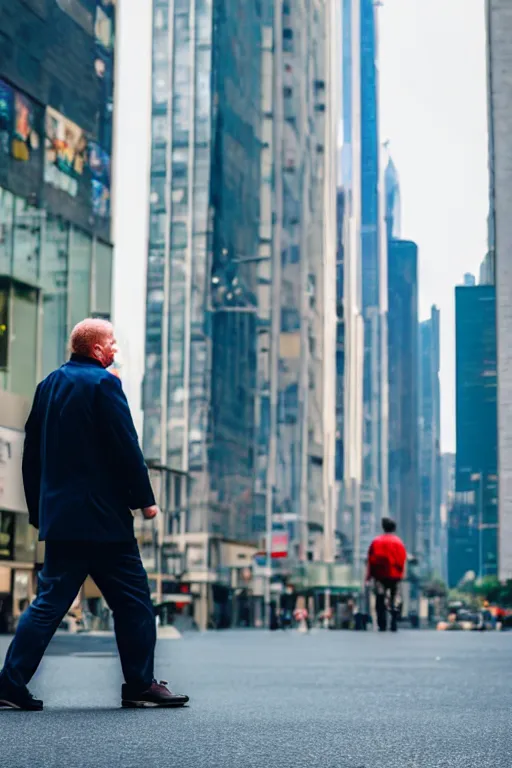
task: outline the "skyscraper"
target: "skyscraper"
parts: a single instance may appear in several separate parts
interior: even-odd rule
[[[343,0],[342,8],[343,128],[343,166],[344,184],[350,188],[350,215],[354,239],[351,244],[360,267],[360,275],[354,275],[355,295],[359,295],[364,328],[362,435],[363,449],[362,487],[360,495],[359,541],[355,557],[358,567],[366,555],[367,547],[376,530],[379,517],[388,512],[388,399],[387,280],[386,231],[384,224],[384,190],[378,124],[377,8],[373,0]]]
[[[215,533],[242,539],[252,538],[252,501],[254,458],[254,395],[256,388],[257,287],[255,257],[259,252],[262,16],[261,4],[211,3],[206,0],[155,0],[153,12],[153,77],[152,146],[147,305],[146,375],[144,397],[144,446],[147,457],[169,467],[191,473],[193,480],[184,523],[188,532]]]
[[[386,216],[385,214],[387,236],[388,242],[392,239],[400,239],[401,235],[401,199],[399,178],[397,169],[391,157],[389,157],[384,176],[385,204]]]
[[[440,383],[439,379],[440,361],[440,338],[439,311],[434,305],[429,319],[420,323],[420,502],[417,541],[417,546],[422,572],[427,576],[433,572],[440,572],[440,564],[436,562],[436,553],[440,552],[441,510],[441,489],[442,485],[441,470],[440,435]]]
[[[497,533],[498,520],[497,477],[497,406],[495,288],[491,285],[456,287],[456,422],[457,442],[456,465],[456,493],[464,494],[470,513],[466,519],[466,532],[460,520],[457,526],[452,525],[449,549],[449,564],[452,584],[457,582],[468,571],[474,569],[479,577],[496,576],[498,548]],[[465,537],[476,541],[477,549],[466,561],[461,542]]]
[[[512,578],[512,354],[512,261],[509,256],[512,251],[512,221],[510,215],[512,200],[512,138],[510,132],[510,125],[512,121],[512,58],[510,46],[512,31],[512,7],[507,0],[487,0],[488,86],[490,196],[489,231],[489,247],[495,258],[497,341],[498,409],[499,538],[499,577],[504,580]]]
[[[213,557],[210,542],[231,539],[259,544],[270,525],[285,531],[294,545],[289,554],[327,556],[310,534],[331,527],[334,477],[335,223],[335,182],[331,182],[331,160],[335,160],[330,93],[330,4],[309,0],[297,6],[283,0],[268,0],[250,5],[191,0],[155,0],[153,19],[153,123],[148,276],[144,445],[147,457],[190,475],[190,489],[179,524],[166,534],[169,547],[197,548],[194,572],[204,586],[209,573],[225,571],[221,555]]]
[[[326,145],[326,121],[330,112],[326,58],[328,41],[324,5],[313,2],[298,4],[275,2],[274,13],[282,12],[282,50],[274,58],[274,66],[281,69],[276,75],[282,84],[282,117],[281,144],[275,148],[275,169],[281,174],[280,187],[273,192],[281,196],[282,226],[273,246],[281,251],[280,292],[279,398],[277,458],[276,511],[287,522],[291,538],[301,545],[301,556],[306,556],[311,528],[318,530],[324,526],[323,480],[324,476],[323,366],[324,270],[325,246],[323,242],[325,215],[323,195],[323,174],[325,158],[330,149]]]
[[[448,563],[448,550],[449,528],[452,508],[455,500],[455,469],[456,457],[454,453],[445,453],[441,455],[442,477],[441,512],[441,569],[440,574],[442,579],[445,584],[449,584]]]
[[[418,380],[419,369],[418,350],[418,249],[414,242],[392,239],[388,241],[388,290],[389,300],[388,323],[389,365],[389,502],[390,514],[398,522],[400,534],[410,554],[417,554],[417,532],[419,500],[419,407]]]

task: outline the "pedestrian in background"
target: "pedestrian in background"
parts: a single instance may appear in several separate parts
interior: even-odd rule
[[[51,639],[76,597],[87,576],[91,575],[113,612],[116,636],[125,682],[122,688],[122,705],[126,707],[164,707],[183,706],[188,700],[188,696],[171,693],[165,684],[154,680],[154,655],[156,640],[156,625],[146,572],[143,567],[134,533],[133,510],[141,509],[146,519],[152,519],[159,513],[126,398],[119,379],[107,371],[114,361],[116,346],[112,324],[96,319],[86,319],[75,327],[70,337],[71,359],[38,385],[26,427],[23,461],[23,479],[30,523],[39,530],[39,539],[45,542],[45,557],[37,597],[21,618],[0,674],[0,705],[23,710],[41,710],[44,704],[29,693],[27,686],[37,669]]]
[[[375,538],[369,547],[367,567],[367,582],[373,581],[375,590],[377,622],[379,631],[383,632],[387,630],[387,605],[391,614],[391,632],[397,632],[398,615],[399,585],[404,576],[407,554],[404,544],[396,534],[396,522],[385,517],[382,521],[383,534]]]

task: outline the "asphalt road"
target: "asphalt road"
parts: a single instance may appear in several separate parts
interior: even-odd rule
[[[157,675],[171,681],[174,689],[191,695],[190,707],[180,710],[122,710],[119,706],[121,675],[113,641],[107,638],[57,638],[32,684],[33,692],[45,698],[44,713],[0,712],[0,767],[5,768],[154,768],[363,768],[464,768],[512,766],[511,689],[512,633],[443,633],[406,631],[393,635],[318,631],[310,635],[244,631],[185,636],[182,640],[158,641]],[[0,638],[0,659],[4,655],[7,638]]]

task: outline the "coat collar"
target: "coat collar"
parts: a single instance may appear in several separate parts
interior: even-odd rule
[[[74,353],[70,356],[70,362],[82,364],[94,365],[103,368],[103,364],[98,360],[94,358]]]

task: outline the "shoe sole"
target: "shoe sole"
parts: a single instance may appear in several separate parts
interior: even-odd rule
[[[122,708],[179,708],[185,706],[189,701],[182,702],[162,703],[151,702],[145,701],[136,701],[122,700]]]
[[[27,711],[34,712],[43,711],[43,707],[25,708],[11,701],[3,699],[0,699],[0,707],[4,707],[15,710],[20,711]]]

